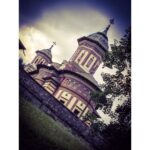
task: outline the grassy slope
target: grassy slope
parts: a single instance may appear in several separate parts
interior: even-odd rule
[[[20,150],[90,150],[90,149],[87,144],[81,139],[75,136],[65,127],[60,123],[56,121],[55,121],[37,108],[28,102],[21,99],[20,104],[20,135],[19,133],[20,139]]]

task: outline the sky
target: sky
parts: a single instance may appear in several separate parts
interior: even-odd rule
[[[68,0],[19,0],[19,37],[23,43],[26,48],[26,56],[20,55],[23,56],[24,63],[30,63],[35,56],[35,51],[42,49],[49,48],[54,41],[56,42],[56,46],[53,47],[52,52],[52,61],[60,63],[64,60],[69,60],[72,55],[78,47],[77,39],[83,36],[86,36],[95,32],[99,31],[103,31],[108,24],[110,18],[115,18],[115,24],[111,26],[111,27],[108,33],[109,44],[113,43],[115,39],[119,40],[124,34],[125,29],[131,26],[131,19],[130,0]],[[114,73],[116,70],[102,69],[102,64],[98,69],[94,76],[98,83],[103,83],[101,76],[101,72],[105,72]],[[112,107],[115,109],[116,104]]]

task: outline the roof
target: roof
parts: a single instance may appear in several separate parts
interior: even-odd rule
[[[93,86],[98,90],[100,90],[99,86],[97,82],[92,75],[91,75],[87,73],[74,72],[69,70],[58,70],[53,66],[47,66],[43,64],[39,64],[38,66],[37,64],[37,70],[30,72],[31,75],[38,73],[40,68],[45,68],[49,70],[54,70],[59,73],[62,74],[66,73],[80,77],[82,79],[86,79],[86,81],[92,83]]]
[[[28,68],[29,67],[33,69],[31,70],[36,70],[37,68],[38,67],[34,64],[28,63],[30,64],[25,65],[25,69],[27,67]]]
[[[52,58],[51,49],[42,49],[44,50],[39,50],[36,52],[42,53],[47,56],[47,57],[51,59]]]
[[[108,40],[107,33],[112,23],[113,25],[114,23],[114,19],[110,19],[110,23],[109,24],[105,29],[104,31],[100,32],[96,32],[87,36],[82,37],[78,39],[78,43],[79,42],[85,39],[95,43],[99,45],[104,51],[107,51],[108,49]]]
[[[108,39],[107,34],[106,34],[103,32],[95,32],[97,33],[90,34],[88,37],[95,35],[99,36],[103,36],[107,41]]]
[[[82,73],[86,73],[76,62],[70,61],[68,63],[72,64]]]
[[[100,47],[104,52],[108,50],[101,44],[100,44],[99,40],[95,40],[95,39],[84,36],[82,37],[78,39],[77,39],[79,43],[84,40],[87,40],[93,43],[94,43]]]
[[[82,76],[87,79],[95,85],[99,87],[98,83],[93,76],[93,75],[90,74],[85,72],[79,65],[74,62],[69,61],[68,63],[66,60],[67,63],[75,65],[76,69],[77,67],[79,71],[77,72],[78,71],[73,71],[76,73]],[[62,69],[65,70],[69,70],[67,69]],[[55,66],[54,67],[57,69]],[[70,69],[70,71],[71,71],[71,70]]]
[[[91,82],[98,87],[99,87],[99,84],[98,83],[93,76],[93,75],[86,73],[75,72],[79,74],[90,81]]]
[[[108,50],[108,37],[106,36],[107,35],[102,32],[97,32],[95,33],[94,33],[88,36],[87,37],[95,41],[96,41],[106,49],[104,50]]]
[[[62,65],[56,62],[53,62],[51,65],[55,67],[56,69],[60,69],[58,68]]]
[[[90,74],[85,72],[76,62],[70,62],[72,61],[67,62],[66,60],[67,63],[72,64],[79,70],[77,71],[73,71],[76,73],[82,76],[87,79],[95,85],[99,87],[98,83],[93,76],[93,75]],[[65,70],[69,70],[72,71],[70,69],[62,69]]]
[[[54,75],[53,75],[49,77],[45,77],[42,79],[47,80],[52,79],[53,80],[59,84],[60,82],[60,78],[58,76]]]
[[[51,60],[52,56],[51,51],[54,45],[56,45],[56,41],[55,43],[54,41],[50,48],[41,50],[36,51],[45,55]]]

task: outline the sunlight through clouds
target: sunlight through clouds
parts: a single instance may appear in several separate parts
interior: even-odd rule
[[[54,40],[56,43],[56,45],[52,50],[53,61],[60,63],[64,60],[69,60],[73,53],[74,53],[78,46],[77,39],[83,36],[86,36],[95,32],[102,31],[103,31],[108,24],[109,22],[109,17],[105,15],[101,12],[87,8],[82,9],[78,10],[74,9],[69,9],[62,8],[60,9],[52,10],[46,11],[48,12],[43,13],[42,17],[40,18],[31,25],[33,26],[22,26],[20,29],[20,38],[21,40],[24,44],[27,49],[26,51],[26,55],[23,59],[25,63],[30,63],[32,59],[33,59],[35,55],[35,51],[38,50],[42,49],[49,48]],[[117,25],[113,25],[108,33],[109,44],[113,43],[114,39],[118,39],[122,36],[121,35],[117,29]],[[100,66],[94,76],[98,82],[102,82],[102,79],[100,75],[102,70]],[[114,71],[108,69],[102,71],[110,72],[114,73]]]
[[[83,8],[79,10],[73,9],[63,8],[59,8],[59,7],[54,10],[48,10],[42,14],[43,15],[31,25],[20,26],[20,30],[19,35],[21,41],[22,41],[26,48],[26,53],[25,57],[21,52],[20,57],[22,57],[25,64],[30,63],[35,56],[36,49],[37,50],[39,50],[48,48],[51,46],[52,42],[56,42],[56,46],[53,47],[52,52],[52,58],[53,62],[63,63],[61,62],[64,60],[69,60],[70,58],[76,50],[78,46],[77,39],[83,36],[87,36],[93,33],[100,31],[100,32],[104,30],[107,25],[108,25],[110,17],[103,14],[103,13],[90,8]],[[116,29],[120,29],[119,28],[116,22],[116,24],[112,26],[108,32],[108,34],[109,44],[110,44],[114,42],[114,38],[119,40],[121,36],[122,37],[121,33]],[[102,63],[94,75],[94,76],[98,83],[103,83],[103,81],[101,75],[102,72],[110,73],[114,74],[116,70],[106,69],[102,69]],[[106,123],[110,123],[110,117],[103,114],[101,114]],[[118,101],[116,101],[113,106],[114,110],[118,104]]]

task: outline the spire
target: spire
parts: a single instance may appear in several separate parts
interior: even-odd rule
[[[56,46],[56,42],[53,42],[53,43],[50,48],[41,50],[37,52],[41,52],[48,56],[50,58],[52,58],[51,49],[52,49],[55,44]]]
[[[53,42],[53,43],[49,49],[51,50],[52,49],[55,44],[56,46],[56,42]]]
[[[106,28],[102,33],[105,33],[103,34],[107,35],[107,33],[112,23],[113,25],[114,23],[114,19],[110,19],[109,22],[109,24]]]

